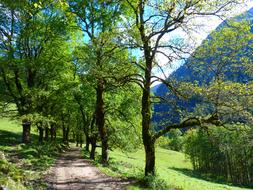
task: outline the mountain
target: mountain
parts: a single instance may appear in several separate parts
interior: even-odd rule
[[[165,125],[169,123],[176,123],[180,121],[180,115],[182,110],[188,112],[192,112],[195,108],[201,97],[195,97],[188,101],[183,100],[170,93],[168,89],[165,84],[161,84],[153,87],[153,92],[156,96],[163,97],[161,103],[154,104],[152,121],[153,121],[158,129]],[[171,80],[179,82],[183,81],[188,82],[197,82],[201,85],[209,83],[214,77],[212,73],[207,72],[201,75],[196,70],[192,65],[194,61],[194,65],[198,65],[192,56],[186,61],[187,62],[171,74],[168,80]],[[239,69],[237,71],[233,70],[225,72],[225,80],[244,83],[245,83],[253,78],[249,76]],[[251,9],[239,16],[232,18],[234,20],[240,22],[246,19],[252,23],[253,23],[253,7]],[[219,33],[224,27],[228,27],[228,22],[230,19],[224,21],[217,27],[213,33]],[[207,55],[206,59],[206,64],[202,65],[202,69],[208,68],[208,63],[210,63],[213,59],[211,55]],[[247,53],[253,62],[252,48],[250,47],[244,47]],[[201,46],[194,51],[193,55],[196,55],[200,49],[204,45],[205,39]],[[206,40],[212,40],[211,35],[209,35]],[[253,26],[250,31],[253,32]],[[252,44],[252,40],[248,42],[251,42],[248,44]],[[217,57],[214,58],[217,59]]]

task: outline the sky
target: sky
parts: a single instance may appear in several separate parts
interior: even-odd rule
[[[208,19],[203,17],[199,17],[192,22],[201,24],[205,23],[205,26],[202,26],[200,30],[193,32],[192,32],[191,36],[193,36],[190,40],[187,35],[182,31],[177,31],[176,35],[178,38],[178,36],[182,37],[187,40],[190,44],[194,44],[194,48],[192,48],[192,51],[198,47],[201,43],[211,32],[217,28],[217,27],[223,20],[217,17],[209,17]],[[184,63],[183,61],[176,61],[170,65],[167,64],[168,62],[166,58],[162,55],[160,54],[155,58],[158,60],[159,64],[162,68],[163,72],[159,68],[155,68],[153,72],[156,75],[164,79],[166,78],[174,71]],[[249,2],[243,5],[236,7],[230,11],[228,16],[227,18],[236,16],[241,14],[253,7],[253,0],[250,0]],[[165,35],[164,40],[171,38],[171,36],[166,36]],[[152,85],[154,86],[159,84],[159,82],[157,82]],[[163,51],[166,52],[166,50]]]
[[[208,35],[212,31],[220,24],[224,20],[222,20],[217,17],[211,17],[207,20],[206,18],[201,18],[197,21],[195,22],[201,22],[201,23],[205,22],[206,24],[206,26],[203,31],[202,31],[198,33],[199,35],[196,39],[198,42],[199,45]],[[233,16],[239,15],[243,13],[253,7],[253,0],[249,1],[249,2],[237,7],[233,7],[235,8],[229,12],[228,18],[231,17],[235,17]]]

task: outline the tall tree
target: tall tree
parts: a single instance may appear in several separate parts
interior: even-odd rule
[[[145,175],[154,174],[155,170],[155,143],[156,139],[165,134],[172,128],[177,127],[175,126],[169,126],[157,132],[156,133],[151,124],[151,119],[152,115],[151,110],[151,85],[156,81],[160,81],[167,85],[168,88],[177,95],[179,95],[175,86],[169,80],[165,80],[152,74],[153,69],[160,66],[156,60],[158,54],[161,54],[168,58],[169,62],[171,63],[175,56],[181,55],[186,52],[179,43],[172,40],[164,42],[164,37],[179,29],[187,29],[190,24],[190,20],[199,15],[203,16],[220,15],[235,3],[237,1],[224,0],[226,1],[204,1],[196,0],[190,1],[186,0],[180,1],[170,1],[164,0],[160,1],[144,0],[126,0],[124,1],[129,7],[133,16],[127,19],[126,25],[131,26],[131,30],[127,29],[128,33],[125,37],[125,43],[129,43],[131,47],[140,48],[143,55],[143,64],[137,64],[139,68],[143,68],[142,87],[143,90],[142,95],[142,137],[145,150],[146,160],[145,171]],[[194,124],[187,120],[177,126],[182,125]],[[213,119],[213,118],[202,120],[206,122]],[[164,49],[167,49],[168,54]],[[194,121],[195,124],[199,122]]]
[[[1,40],[0,45],[0,63],[1,81],[3,82],[5,90],[3,92],[8,101],[15,104],[17,108],[19,116],[24,116],[35,112],[35,101],[36,93],[40,92],[40,90],[46,90],[48,80],[52,80],[57,74],[59,68],[61,68],[66,61],[66,51],[62,48],[66,47],[66,41],[69,36],[67,33],[67,22],[59,6],[53,1],[21,1],[18,3],[10,1],[2,1],[0,10],[1,14],[0,25],[0,36]],[[31,122],[27,117],[23,122],[23,142],[27,144],[30,140],[30,128]]]
[[[117,42],[117,36],[119,35],[119,31],[115,29],[118,24],[120,14],[122,9],[121,3],[118,1],[113,1],[69,1],[70,11],[76,15],[80,27],[84,33],[84,39],[86,42],[85,51],[89,52],[89,59],[86,58],[85,63],[91,66],[89,72],[94,76],[95,82],[96,98],[95,121],[100,137],[102,145],[102,163],[107,166],[108,162],[108,131],[105,122],[105,101],[104,99],[105,93],[110,86],[114,86],[113,83],[117,83],[117,78],[123,78],[121,74],[128,74],[132,71],[129,70],[130,62],[126,50],[120,48]],[[125,63],[125,67],[121,66]]]

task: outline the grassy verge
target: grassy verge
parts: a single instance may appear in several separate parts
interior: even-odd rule
[[[44,176],[48,168],[52,165],[62,149],[61,143],[54,142],[50,142],[42,144],[38,144],[38,138],[35,132],[36,131],[32,131],[32,137],[33,141],[30,145],[20,144],[21,140],[22,128],[18,123],[12,122],[6,119],[0,119],[0,180],[0,184],[7,186],[8,190],[37,189],[35,190],[45,189],[46,185]]]
[[[192,166],[190,162],[183,153],[168,150],[161,148],[157,148],[156,153],[156,167],[157,179],[145,179],[151,183],[149,186],[152,187],[148,189],[162,189],[165,187],[176,190],[178,189],[189,190],[250,190],[247,188],[243,188],[234,186],[227,184],[213,182],[208,176],[202,176],[192,170]],[[95,163],[99,168],[103,172],[111,176],[118,176],[138,179],[142,182],[143,180],[144,156],[144,151],[140,150],[132,153],[125,154],[119,150],[115,150],[110,152],[110,167],[103,167],[99,164],[97,159]],[[142,183],[137,183],[137,184],[130,187],[130,189],[134,189],[136,190],[144,188]],[[96,151],[100,152],[100,148]]]

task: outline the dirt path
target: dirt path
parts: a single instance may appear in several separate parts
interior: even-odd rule
[[[80,149],[74,148],[67,152],[62,155],[60,159],[58,159],[55,165],[51,169],[50,179],[49,180],[50,184],[47,190],[81,190],[85,189],[90,190],[119,190],[126,189],[126,187],[130,182],[127,180],[117,178],[113,178],[101,173],[98,169],[90,164],[89,161],[85,160],[82,158]]]

